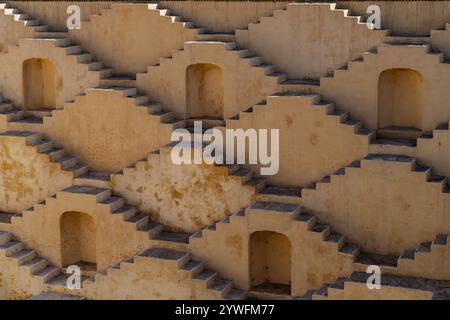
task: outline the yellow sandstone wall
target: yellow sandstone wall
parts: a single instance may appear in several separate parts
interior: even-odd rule
[[[242,185],[239,177],[229,176],[227,168],[210,165],[174,165],[170,157],[171,148],[162,148],[159,154],[150,154],[146,161],[139,161],[134,168],[124,168],[123,174],[113,175],[112,182],[114,192],[126,198],[130,204],[137,205],[141,211],[149,214],[154,221],[161,223],[171,229],[193,232],[214,222],[250,204],[255,193],[255,187]]]
[[[286,10],[276,11],[274,16],[268,18],[264,17],[260,19],[260,23],[248,25],[248,30],[238,30],[236,34],[238,43],[244,47],[263,57],[265,62],[274,64],[278,70],[287,73],[291,79],[304,78],[317,78],[325,75],[344,65],[349,61],[360,56],[362,52],[375,48],[382,43],[386,31],[371,30],[363,23],[359,23],[358,19],[347,17],[344,12],[334,10],[334,4],[289,4]]]
[[[235,48],[232,43],[212,42],[186,42],[183,50],[174,51],[171,58],[160,58],[160,65],[149,67],[147,73],[137,73],[137,87],[160,102],[169,110],[174,112],[177,117],[183,118],[189,115],[187,108],[187,94],[186,71],[189,66],[199,64],[207,64],[219,67],[223,74],[222,87],[220,82],[216,84],[223,93],[223,117],[227,118],[232,116],[256,103],[260,102],[266,95],[276,92],[278,87],[278,78],[273,76],[266,76],[263,68],[255,68],[250,65],[250,59],[241,59],[239,50],[232,50]]]
[[[413,171],[415,161],[411,159],[398,159],[393,158],[388,160],[379,158],[361,160],[361,167],[346,167],[344,175],[331,175],[331,183],[318,183],[315,189],[303,189],[301,202],[305,209],[314,214],[321,220],[332,225],[338,231],[344,234],[353,242],[360,244],[365,251],[387,254],[400,254],[404,249],[416,247],[418,243],[432,239],[439,233],[447,233],[449,229],[450,218],[448,212],[450,198],[448,193],[443,192],[442,181],[430,182],[426,180],[429,174],[419,171]]]
[[[333,77],[321,78],[319,91],[325,98],[335,102],[338,107],[351,113],[353,117],[363,121],[365,127],[373,129],[377,128],[380,121],[380,109],[384,104],[379,104],[380,98],[379,93],[382,88],[379,80],[382,72],[388,70],[413,70],[419,74],[419,80],[413,91],[404,91],[403,97],[398,96],[399,92],[397,87],[393,85],[384,88],[389,95],[389,90],[395,90],[400,104],[402,99],[407,101],[414,91],[421,98],[412,102],[418,104],[418,111],[417,122],[414,127],[424,130],[432,130],[444,119],[449,119],[450,115],[445,105],[447,91],[445,87],[449,77],[449,64],[441,63],[443,55],[430,53],[427,46],[384,45],[377,48],[379,53],[363,53],[363,61],[350,62],[348,70],[336,70]],[[412,115],[406,107],[400,109],[399,118],[408,119]]]
[[[366,155],[368,151],[369,135],[357,134],[358,129],[353,125],[343,124],[339,114],[333,114],[333,104],[321,102],[318,95],[282,95],[267,97],[267,105],[255,105],[252,112],[240,112],[239,120],[227,119],[227,129],[235,129],[239,128],[246,130],[251,128],[260,129],[279,129],[280,142],[279,157],[279,171],[274,175],[262,176],[272,184],[287,186],[305,186],[335,171],[345,165]],[[254,173],[260,175],[260,170],[255,168]],[[268,167],[264,165],[257,165],[256,168]]]
[[[45,154],[40,154],[36,148],[27,145],[24,137],[16,136],[8,136],[0,134],[0,165],[2,169],[0,175],[0,188],[1,192],[0,203],[0,210],[5,212],[18,213],[28,208],[34,204],[53,194],[60,189],[70,186],[72,183],[73,176],[72,172],[61,170],[60,164],[51,162],[49,156]]]
[[[46,79],[46,81],[52,81],[54,88],[54,106],[61,108],[64,102],[73,100],[76,95],[81,94],[86,88],[98,86],[99,80],[99,73],[89,70],[88,64],[79,64],[75,55],[68,55],[65,48],[61,47],[57,47],[57,40],[49,40],[19,39],[19,46],[11,46],[7,53],[0,54],[0,63],[3,67],[0,72],[0,90],[4,98],[8,98],[17,106],[24,106],[24,96],[31,93],[24,91],[24,77],[28,76],[23,71],[23,65],[24,61],[34,58],[45,59],[52,63],[54,72],[53,77]],[[41,108],[50,107],[42,105]]]
[[[102,15],[91,17],[89,22],[84,22],[80,30],[70,30],[70,38],[81,43],[88,50],[107,65],[114,68],[116,73],[128,73],[145,72],[148,66],[157,64],[159,57],[170,56],[172,50],[182,48],[185,41],[194,40],[197,33],[195,29],[185,28],[183,22],[172,22],[171,17],[162,15],[159,10],[149,8],[148,4],[113,4],[110,10],[104,10]]]
[[[53,112],[52,118],[45,118],[42,130],[45,134],[94,170],[116,172],[144,157],[150,152],[155,150],[162,144],[170,142],[171,125],[160,124],[160,117],[150,114],[146,106],[140,106],[135,96],[127,97],[125,90],[102,90],[88,89],[86,95],[77,97],[73,103],[65,103],[64,110]]]

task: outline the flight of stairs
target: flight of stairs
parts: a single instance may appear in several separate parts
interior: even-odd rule
[[[267,107],[267,99],[282,99],[287,97],[300,99],[299,101],[307,99],[311,101],[312,107],[323,109],[326,115],[335,118],[337,122],[341,124],[345,127],[351,128],[352,131],[357,135],[367,136],[368,141],[372,141],[374,136],[374,130],[363,128],[361,121],[353,119],[351,119],[348,112],[342,111],[336,109],[334,103],[324,100],[320,95],[316,94],[294,93],[279,93],[267,97],[266,99],[246,110],[241,112],[233,117],[226,120],[227,124],[230,124],[237,121],[242,117],[244,117],[258,109]]]
[[[220,277],[217,271],[207,269],[201,261],[193,260],[191,256],[188,252],[164,248],[153,247],[145,250],[134,257],[125,260],[108,268],[105,272],[97,273],[95,277],[88,280],[93,282],[104,281],[106,277],[110,276],[114,273],[120,272],[121,268],[126,264],[133,264],[135,260],[144,258],[162,260],[168,261],[176,263],[178,269],[189,274],[192,280],[193,281],[201,283],[206,289],[210,290],[220,297],[229,300],[236,300],[245,299],[246,293],[244,290],[233,287],[232,281]]]
[[[23,243],[17,240],[8,232],[0,231],[0,254],[15,261],[20,268],[24,268],[28,270],[30,275],[40,280],[43,285],[51,285],[60,283],[61,277],[66,277],[66,275],[61,273],[60,269],[52,265],[45,259],[41,257],[33,250],[29,248]]]
[[[185,125],[179,119],[175,119],[171,112],[166,112],[161,110],[161,105],[150,101],[149,97],[138,93],[135,87],[135,76],[123,75],[116,75],[112,69],[107,67],[100,61],[95,61],[90,53],[84,51],[80,45],[73,44],[69,39],[67,32],[57,32],[49,31],[49,26],[38,26],[37,20],[22,20],[35,30],[34,37],[27,39],[22,39],[19,41],[41,41],[52,42],[56,48],[61,48],[69,56],[75,57],[76,61],[80,64],[87,66],[88,70],[99,73],[99,86],[91,89],[100,90],[119,90],[123,91],[125,97],[136,99],[136,106],[142,108],[147,108],[150,115],[161,117],[161,122],[171,124],[175,127],[179,127]],[[11,130],[29,130],[27,128],[32,130],[42,124],[43,118],[51,116],[52,110],[42,110],[34,111],[22,110],[16,107],[11,102],[7,101],[0,104],[0,116],[5,117],[11,124]],[[6,10],[7,13],[16,15],[18,19],[29,19],[28,15],[24,15],[17,9],[13,8],[7,3],[0,4],[0,9]],[[179,20],[179,17],[172,18],[176,24]],[[191,25],[183,22],[188,27]],[[167,11],[160,14],[167,14]],[[154,4],[148,6],[158,6]]]
[[[446,300],[450,299],[450,281],[442,280],[435,280],[411,277],[407,277],[391,275],[381,275],[381,288],[385,287],[409,289],[425,291],[429,291],[431,296],[431,300]],[[328,298],[333,290],[333,296],[337,296],[341,299],[344,298],[342,295],[345,289],[345,283],[356,283],[366,285],[368,278],[372,275],[369,273],[355,271],[348,277],[339,277],[333,284],[324,284],[317,290],[310,290],[304,295],[296,299],[302,300],[323,300]]]
[[[121,197],[113,195],[110,189],[76,185],[59,191],[54,195],[28,209],[23,211],[22,214],[17,215],[12,219],[21,218],[26,218],[26,215],[34,214],[35,209],[41,206],[45,206],[48,200],[58,198],[66,193],[71,194],[76,194],[82,197],[94,197],[96,202],[100,205],[104,205],[108,206],[112,218],[118,219],[124,223],[134,225],[134,231],[148,235],[148,239],[156,241],[161,245],[167,244],[169,245],[174,244],[184,246],[188,244],[190,234],[181,232],[173,232],[165,230],[162,225],[150,221],[148,215],[139,212],[137,206],[127,205],[125,199]]]
[[[38,153],[48,156],[50,162],[59,163],[61,167],[61,170],[71,171],[75,177],[79,176],[88,171],[88,167],[78,162],[76,158],[68,154],[64,149],[57,147],[50,141],[44,138],[42,134],[34,132],[26,131],[7,131],[0,133],[0,136],[15,137],[24,138],[27,145],[33,147],[37,149]]]

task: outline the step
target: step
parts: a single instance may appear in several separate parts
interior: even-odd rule
[[[291,92],[304,93],[316,93],[320,87],[320,80],[300,79],[290,79],[283,81],[280,85],[281,91],[287,93]]]
[[[117,209],[112,212],[113,215],[117,215],[121,217],[123,221],[127,221],[128,220],[132,217],[137,214],[137,210],[138,211],[136,206],[126,205],[125,205]]]
[[[68,37],[69,33],[65,31],[40,31],[35,33],[35,37],[40,38],[44,38],[55,39],[64,38]]]
[[[27,261],[29,261],[33,259],[36,255],[36,253],[34,250],[26,249],[22,249],[22,250],[10,256],[11,259],[17,260],[18,264],[20,265]]]
[[[400,127],[390,126],[392,127],[388,127],[377,129],[376,134],[377,138],[403,139],[415,139],[419,138],[422,134],[422,130],[410,127]]]
[[[110,188],[111,186],[110,173],[106,172],[105,172],[88,171],[76,177],[77,178],[73,181],[75,185],[87,186],[99,188]]]
[[[311,227],[310,231],[319,235],[321,235],[320,236],[322,240],[326,240],[329,236],[331,233],[331,229],[330,225],[326,224],[323,224],[317,223]]]
[[[33,275],[41,278],[44,282],[44,283],[48,283],[49,281],[55,277],[60,274],[60,269],[53,266],[48,266],[43,269],[33,274]]]
[[[8,131],[0,133],[0,136],[15,137],[21,138],[25,138],[26,144],[29,145],[34,145],[38,143],[42,140],[42,135],[38,133],[34,132],[26,131],[20,131],[8,130]]]
[[[135,87],[136,83],[136,81],[135,77],[129,76],[109,76],[111,77],[107,77],[100,79],[100,84],[101,86],[112,87],[118,86],[121,87]]]
[[[101,202],[105,200],[110,197],[111,197],[111,190],[103,188],[97,188],[85,186],[72,186],[61,191],[61,192],[66,193],[81,194],[79,195],[95,196],[97,201],[97,202]]]
[[[47,261],[44,259],[40,257],[37,256],[35,257],[29,261],[26,261],[26,262],[22,264],[22,266],[27,268],[30,270],[31,274],[33,274],[42,270],[47,266]]]
[[[139,230],[149,223],[149,216],[146,214],[136,214],[132,216],[129,219],[125,220],[126,222],[131,223],[135,225],[136,230]]]
[[[230,42],[235,42],[236,38],[234,33],[199,33],[201,34],[197,34],[197,36],[196,40],[199,41],[211,41]]]
[[[183,243],[188,244],[189,242],[190,233],[174,232],[164,231],[162,231],[151,238],[154,240],[162,241],[166,242]]]
[[[198,261],[190,260],[179,269],[190,272],[193,274],[196,274],[202,271],[204,267],[203,263],[200,261]]]
[[[12,217],[16,215],[13,213],[0,212],[0,224],[10,224],[11,222]],[[1,240],[0,243],[1,245]]]
[[[300,204],[301,198],[300,199],[301,193],[301,188],[289,187],[266,186],[265,188],[256,194],[256,201],[275,202],[279,202],[293,204]]]
[[[245,209],[247,215],[250,214],[274,214],[279,216],[281,215],[289,217],[291,219],[295,219],[301,212],[301,206],[293,204],[282,203],[276,202],[271,202],[257,201]]]
[[[247,293],[245,290],[234,288],[232,288],[227,294],[224,298],[227,300],[242,300],[246,298],[247,297]]]
[[[371,142],[369,146],[369,153],[374,154],[383,154],[398,155],[402,155],[412,157],[416,157],[416,148],[417,142],[413,139],[398,139],[380,138]]]
[[[313,293],[312,298],[314,300],[316,300],[327,299],[328,295],[328,289],[330,286],[330,284],[323,284],[317,291]]]
[[[217,278],[207,287],[209,291],[210,290],[217,292],[223,297],[225,297],[232,288],[233,286],[233,284],[231,280],[221,278]]]
[[[12,237],[12,236],[9,232],[1,231],[0,232],[0,245],[2,245],[10,241]]]
[[[387,266],[390,267],[397,267],[398,256],[389,255],[385,255],[370,253],[360,252],[356,258],[355,262],[360,264],[369,265]]]
[[[218,277],[218,273],[216,271],[206,270],[202,270],[202,271],[195,275],[194,275],[193,279],[199,281],[203,282],[206,287],[210,286],[216,279]]]
[[[23,249],[24,249],[24,244],[21,242],[14,240],[10,240],[10,241],[0,245],[0,250],[5,252],[5,256],[11,256],[19,252]]]
[[[239,177],[241,181],[241,183],[245,183],[252,179],[252,171],[243,167],[240,167],[239,169],[231,174],[231,176],[235,177]]]
[[[125,201],[124,198],[115,196],[113,196],[109,198],[102,202],[101,203],[101,204],[110,206],[109,207],[111,212],[123,207],[125,205]]]
[[[395,43],[408,44],[412,45],[416,44],[419,45],[426,44],[430,44],[431,42],[431,38],[430,36],[422,35],[390,35],[386,37],[385,38],[384,42]]]
[[[189,257],[189,253],[182,251],[175,250],[171,249],[161,248],[150,248],[139,254],[139,256],[144,257],[161,260],[176,261],[179,267],[181,268],[184,264],[190,260]]]
[[[252,299],[263,300],[292,300],[291,293],[291,288],[289,285],[281,284],[270,283],[266,282],[255,286],[248,291],[247,295],[247,299],[252,300]]]

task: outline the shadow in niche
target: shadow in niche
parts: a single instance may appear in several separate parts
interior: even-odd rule
[[[251,285],[251,289],[249,293],[249,298],[264,299],[290,299],[291,291],[291,245],[289,239],[284,235],[279,233],[268,231],[259,231],[251,234],[249,249]]]
[[[62,266],[65,267],[72,265],[78,265],[83,272],[93,272],[97,271],[96,232],[96,227],[93,219],[89,214],[78,212],[65,212],[61,217],[60,223],[61,245],[61,258]]]

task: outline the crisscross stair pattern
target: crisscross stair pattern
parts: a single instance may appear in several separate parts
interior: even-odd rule
[[[205,268],[202,262],[197,260],[193,260],[191,256],[188,252],[163,248],[154,247],[145,250],[137,255],[112,266],[102,273],[97,273],[95,278],[89,280],[87,287],[92,285],[100,287],[104,282],[111,281],[115,278],[120,277],[120,273],[124,273],[127,270],[135,268],[135,264],[140,262],[145,263],[155,261],[169,264],[174,266],[177,272],[184,274],[183,279],[188,279],[196,286],[201,287],[200,291],[207,290],[209,293],[198,293],[205,299],[223,299],[238,300],[246,298],[246,291],[234,287],[232,281],[220,277],[218,272]],[[180,279],[178,285],[182,285]]]

